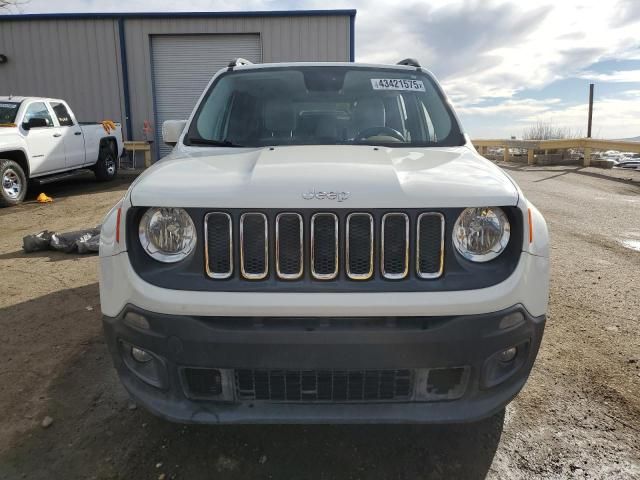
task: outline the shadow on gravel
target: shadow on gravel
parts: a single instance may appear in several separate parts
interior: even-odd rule
[[[29,253],[25,253],[23,249],[21,249],[16,251],[3,254],[0,254],[0,260],[4,259],[8,260],[12,259],[43,258],[48,258],[50,262],[56,262],[74,260],[78,259],[79,257],[97,255],[97,252],[95,253],[78,254],[77,252],[71,253],[67,253],[49,250]]]
[[[502,433],[504,412],[478,423],[448,426],[403,425],[225,426],[189,426],[170,423],[152,416],[140,408],[131,409],[127,395],[119,383],[102,337],[95,334],[77,346],[83,349],[66,364],[57,367],[46,395],[46,403],[36,419],[38,426],[15,440],[11,448],[0,455],[0,479],[158,479],[243,479],[262,478],[287,479],[409,479],[424,478],[447,479],[483,479],[490,467]],[[59,291],[28,303],[32,312],[46,312],[45,306],[63,302],[66,320],[57,320],[51,328],[72,329],[98,312],[85,312],[86,295],[96,296],[95,284],[81,289]],[[37,357],[50,348],[45,334],[37,346]],[[44,415],[52,416],[53,424],[45,429],[38,425]]]

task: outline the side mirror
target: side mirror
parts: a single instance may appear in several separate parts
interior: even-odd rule
[[[23,122],[22,126],[24,130],[29,130],[33,128],[38,128],[47,127],[49,126],[48,122],[45,118],[35,117],[31,117],[28,122]]]
[[[168,120],[163,123],[162,130],[163,142],[171,146],[175,146],[179,139],[186,125],[187,121],[185,120]]]

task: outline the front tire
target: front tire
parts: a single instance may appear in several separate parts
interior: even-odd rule
[[[22,168],[17,162],[10,160],[0,160],[0,207],[7,207],[19,204],[24,200],[27,192],[27,178]]]
[[[99,157],[94,169],[95,175],[98,181],[107,181],[112,180],[116,177],[117,171],[117,162],[111,144],[101,147]]]

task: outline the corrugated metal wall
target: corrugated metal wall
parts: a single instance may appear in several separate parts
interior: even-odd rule
[[[300,61],[349,61],[350,47],[350,17],[345,15],[341,16],[226,17],[222,18],[170,18],[156,19],[144,18],[126,19],[125,26],[131,104],[132,130],[135,138],[142,138],[145,119],[154,122],[154,107],[152,81],[151,50],[151,35],[200,34],[258,33],[261,37],[263,62]],[[229,61],[234,57],[233,52],[229,52]]]
[[[68,101],[80,121],[96,121],[108,118],[123,123],[123,102],[117,21],[112,19],[99,19],[75,20],[55,19],[51,20],[0,21],[0,53],[7,55],[8,63],[0,65],[0,96],[8,94],[62,98]]]

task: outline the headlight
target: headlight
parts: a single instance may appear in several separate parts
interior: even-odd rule
[[[183,208],[149,208],[142,217],[139,227],[139,238],[142,246],[149,255],[156,260],[167,263],[177,262],[188,256],[195,248],[197,237],[195,226],[190,216]]]
[[[467,259],[476,262],[486,262],[492,260],[502,253],[507,246],[510,236],[510,225],[506,215],[502,209],[495,207],[483,207],[481,208],[467,208],[459,216],[453,228],[453,242],[458,252]]]

